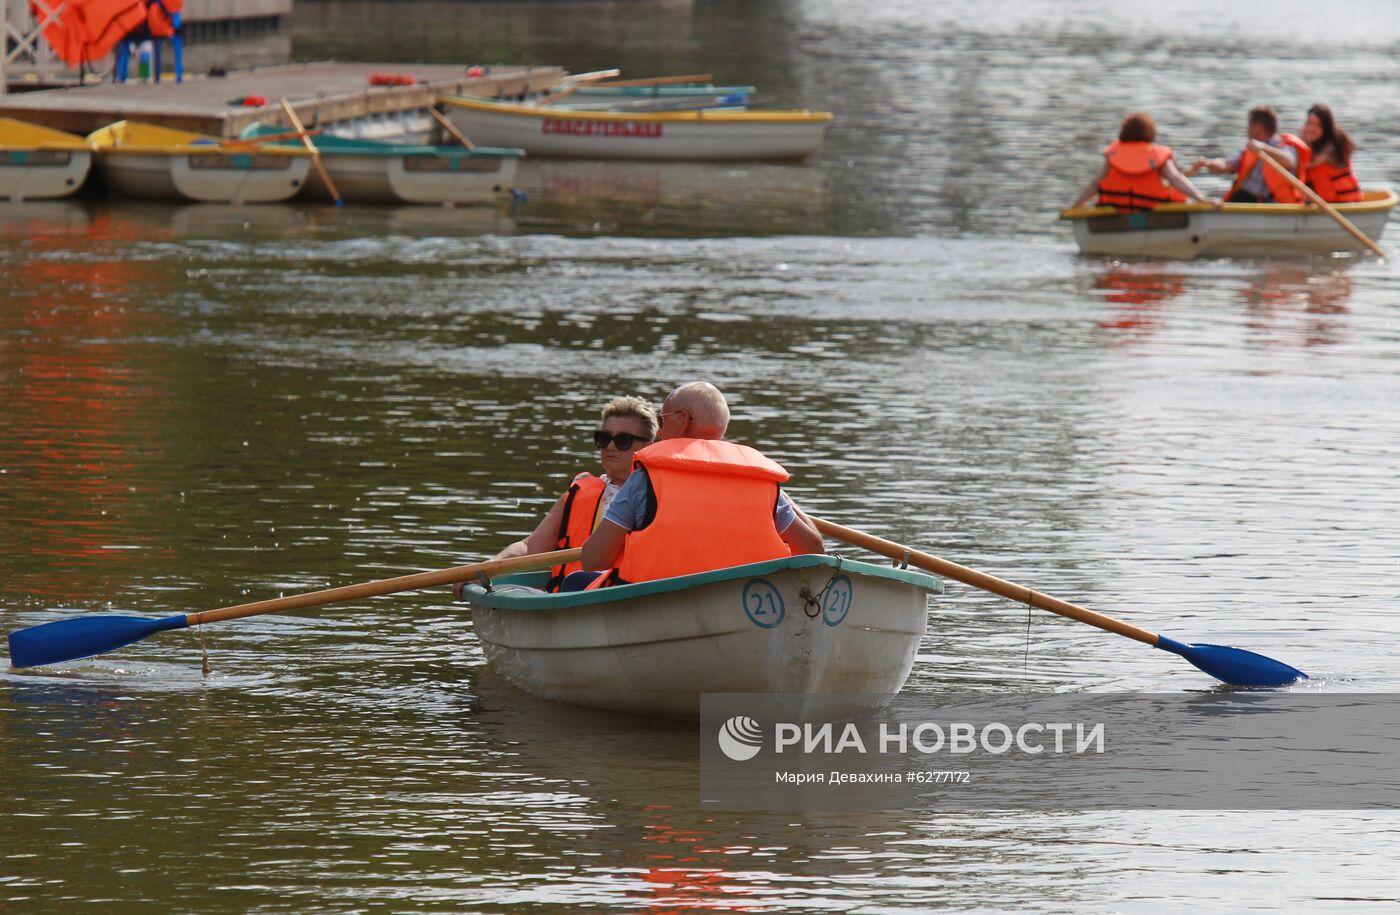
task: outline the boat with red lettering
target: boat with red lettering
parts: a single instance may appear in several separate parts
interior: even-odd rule
[[[491,146],[523,148],[532,156],[608,159],[793,161],[807,158],[820,150],[826,129],[833,117],[831,113],[806,111],[700,110],[648,112],[615,112],[555,110],[550,107],[503,103],[459,96],[442,96],[438,100],[455,126],[475,143]]]

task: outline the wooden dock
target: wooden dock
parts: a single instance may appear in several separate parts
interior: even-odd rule
[[[286,96],[302,121],[323,127],[382,123],[385,136],[403,131],[395,123],[432,105],[438,94],[457,94],[488,98],[516,96],[554,86],[565,73],[560,67],[488,67],[485,76],[468,77],[466,66],[434,64],[369,64],[329,62],[279,66],[229,72],[225,77],[187,77],[184,82],[102,84],[0,96],[0,114],[82,135],[123,118],[231,138],[253,122],[279,120],[279,99]],[[374,72],[410,76],[417,82],[408,86],[371,86],[369,80]],[[265,106],[247,107],[234,101],[249,96],[266,98]],[[372,136],[374,131],[355,130]]]

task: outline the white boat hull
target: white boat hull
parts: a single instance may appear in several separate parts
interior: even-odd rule
[[[137,198],[237,204],[287,201],[301,190],[311,164],[310,157],[261,152],[232,154],[220,152],[179,153],[98,152],[97,165],[103,181],[115,192]]]
[[[1114,214],[1105,209],[1069,212],[1064,215],[1073,222],[1075,241],[1083,254],[1123,257],[1191,258],[1205,256],[1237,256],[1364,251],[1366,247],[1317,206],[1228,204],[1221,211],[1202,205],[1166,205],[1148,213]],[[1335,207],[1365,235],[1378,242],[1397,199],[1391,191],[1368,191],[1364,201]]]
[[[473,142],[486,146],[523,148],[530,156],[603,159],[733,161],[748,160],[800,160],[817,153],[821,147],[830,116],[801,113],[717,112],[692,111],[651,114],[626,114],[581,112],[554,112],[522,106],[455,103],[451,97],[443,99],[449,119]]]
[[[29,150],[0,150],[0,198],[13,201],[63,198],[76,192],[86,178],[92,162],[91,153],[85,150],[59,149],[33,149]]]
[[[352,204],[476,205],[493,204],[508,195],[514,181],[518,158],[512,156],[490,157],[405,155],[395,156],[328,153],[322,156],[323,163],[345,201]],[[321,199],[332,198],[314,167],[307,177],[307,195]]]
[[[659,585],[653,582],[573,595],[532,595],[518,608],[501,605],[516,600],[502,587],[493,598],[476,585],[467,588],[476,633],[491,667],[515,686],[543,698],[603,709],[672,717],[698,717],[700,694],[717,692],[894,695],[904,686],[926,627],[928,595],[942,587],[936,578],[827,557],[800,557],[666,581],[678,585],[675,590],[629,598],[627,594]],[[687,587],[686,580],[720,578]],[[804,600],[803,593],[816,596],[814,604]]]

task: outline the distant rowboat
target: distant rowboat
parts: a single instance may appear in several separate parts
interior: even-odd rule
[[[732,160],[801,160],[820,150],[831,113],[802,111],[692,111],[629,113],[552,110],[550,106],[515,105],[457,96],[444,96],[438,99],[455,125],[476,142],[496,146],[524,148],[530,155],[606,159]]]
[[[928,595],[942,591],[941,580],[922,573],[822,555],[799,556],[668,579],[575,593],[549,594],[538,591],[548,573],[515,575],[464,587],[463,597],[471,604],[475,633],[492,668],[515,686],[540,697],[590,707],[670,717],[698,717],[700,694],[722,692],[896,695],[907,680],[926,626]]]
[[[392,144],[368,140],[322,135],[313,140],[335,185],[347,202],[379,204],[493,204],[509,194],[518,161],[524,150],[481,147],[470,150],[464,147]],[[278,145],[301,145],[300,138],[287,138],[285,126],[254,125],[244,131],[244,138],[279,137]],[[317,173],[307,177],[307,195],[327,199],[332,197]]]
[[[301,189],[312,162],[306,149],[268,144],[255,145],[137,122],[121,121],[95,131],[86,138],[96,152],[98,169],[105,183],[118,193],[141,198],[221,203],[250,203],[275,202],[289,199]]]
[[[1060,217],[1072,223],[1076,242],[1082,253],[1093,255],[1187,258],[1202,256],[1233,256],[1360,251],[1366,248],[1317,206],[1282,204],[1227,204],[1219,210],[1204,204],[1165,204],[1149,212],[1121,213],[1110,207],[1091,207],[1063,211]],[[1336,209],[1372,240],[1379,240],[1398,197],[1388,188],[1366,190],[1360,202],[1335,204]]]
[[[89,171],[92,157],[87,141],[79,136],[13,119],[0,117],[0,198],[16,201],[27,199],[56,199],[71,195],[81,186]]]

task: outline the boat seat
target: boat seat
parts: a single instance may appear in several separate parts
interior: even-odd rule
[[[493,588],[493,592],[499,594],[518,594],[522,596],[539,595],[543,595],[551,593],[541,589],[528,586],[508,584]]]

